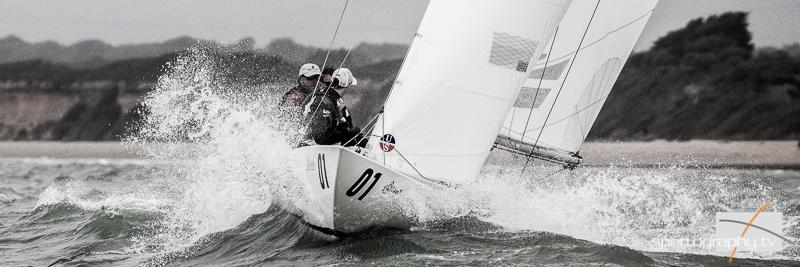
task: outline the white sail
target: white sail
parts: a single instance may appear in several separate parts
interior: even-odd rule
[[[532,70],[528,65],[537,60],[569,5],[569,0],[490,0],[456,1],[432,0],[429,5],[380,118],[372,132],[373,137],[368,148],[372,157],[390,167],[412,175],[454,183],[468,182],[476,177],[523,83]],[[387,135],[395,145],[381,147],[377,139]]]
[[[503,126],[497,141],[498,146],[519,152],[537,154],[546,158],[561,158],[555,160],[565,163],[578,158],[570,159],[570,155],[575,155],[587,136],[619,74],[655,7],[657,0],[599,0],[595,1],[574,1],[565,15],[552,41],[546,48],[545,55],[535,64]]]

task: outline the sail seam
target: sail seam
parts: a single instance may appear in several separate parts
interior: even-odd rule
[[[590,28],[601,0],[598,0],[580,42],[579,41],[578,49],[574,54],[574,56],[566,73],[563,81],[559,89],[551,107],[544,121],[543,126],[546,125],[548,120],[551,115],[554,108],[561,93],[573,66],[578,57],[577,57],[581,47]],[[534,143],[535,147],[544,131],[543,129],[539,133],[535,142]]]
[[[538,96],[541,89],[542,81],[546,72],[547,64],[550,60],[550,56],[552,53],[553,48],[555,44],[556,37],[558,33],[559,27],[556,27],[553,38],[552,36],[553,41],[551,44],[550,49],[547,56],[541,78],[538,83],[536,91],[531,108],[528,115],[520,141],[524,139],[526,131],[532,116],[533,110],[535,107]]]
[[[574,54],[574,56],[565,75],[564,81],[562,83],[559,89],[551,107],[543,123],[546,124],[559,97],[565,83],[577,58],[578,51],[580,51],[586,36],[595,16],[597,10],[599,6],[601,0],[598,0],[596,5],[591,16],[581,40],[578,45],[578,48]],[[520,174],[520,178],[523,175],[533,155],[536,146],[543,132],[543,130],[539,132],[539,133],[533,146],[528,154],[529,155],[524,165]]]
[[[609,96],[604,96],[579,110],[563,118],[558,120],[534,129],[527,130],[528,132],[537,130],[554,125],[570,118],[582,112],[607,98]]]
[[[510,103],[514,101],[514,99],[510,99],[499,97],[493,96],[488,94],[471,91],[459,88],[454,86],[451,86],[447,88],[449,88],[455,91],[458,91],[469,94],[472,94],[485,97],[491,99],[503,102],[507,102]]]
[[[590,43],[583,47],[580,47],[575,53],[571,53],[560,56],[557,58],[553,59],[553,61],[557,61],[568,57],[575,54],[579,51],[586,49],[602,41],[607,38],[611,35],[647,17],[653,13],[655,9],[650,9],[642,15],[634,20],[623,25],[613,30],[608,32],[600,38]],[[533,67],[541,65],[542,64],[534,64]]]

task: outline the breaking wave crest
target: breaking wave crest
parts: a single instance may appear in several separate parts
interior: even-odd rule
[[[160,161],[174,162],[171,167],[162,169],[158,175],[168,180],[166,188],[174,196],[172,209],[163,224],[162,238],[156,238],[158,243],[182,248],[190,245],[209,234],[233,228],[255,214],[263,213],[274,204],[289,204],[300,193],[294,160],[289,159],[290,147],[285,134],[290,127],[280,112],[275,109],[275,85],[252,85],[248,81],[232,80],[226,74],[225,65],[220,63],[220,55],[209,49],[195,48],[167,66],[156,87],[143,101],[144,111],[143,120],[135,128],[139,130],[125,139],[125,143],[142,151],[144,157]]]
[[[715,252],[689,247],[659,247],[659,238],[706,238],[713,233],[714,211],[754,211],[765,201],[789,217],[785,235],[794,239],[800,238],[798,190],[787,191],[781,174],[774,171],[739,171],[683,169],[585,168],[548,176],[555,169],[537,166],[520,178],[518,166],[488,165],[475,183],[421,197],[404,210],[419,217],[420,226],[410,231],[377,231],[346,238],[336,244],[308,227],[294,215],[296,210],[309,210],[300,183],[303,172],[302,160],[292,158],[290,132],[298,125],[273,107],[285,84],[261,85],[230,78],[217,50],[197,46],[166,66],[155,89],[144,98],[140,123],[130,126],[134,131],[123,139],[125,145],[138,151],[149,161],[135,166],[103,166],[101,176],[78,172],[58,178],[40,194],[35,209],[27,215],[25,223],[38,224],[59,216],[80,219],[79,233],[104,233],[122,238],[114,253],[146,255],[145,264],[183,263],[189,265],[212,262],[225,265],[262,263],[270,259],[290,265],[296,257],[307,263],[329,264],[395,256],[396,263],[408,262],[402,253],[414,253],[413,262],[421,264],[493,264],[483,258],[498,257],[483,247],[503,251],[503,257],[528,256],[533,263],[563,263],[564,254],[590,259],[582,262],[616,262],[609,255],[621,255],[620,264],[653,263],[652,256],[620,246],[646,251],[715,254]],[[765,256],[798,259],[797,247],[793,246],[778,254]],[[5,202],[20,199],[13,190],[2,189],[0,199]],[[465,247],[479,252],[471,256],[456,254]],[[563,251],[562,246],[586,248]],[[382,250],[384,246],[398,251]]]
[[[447,203],[429,207],[427,221],[434,221],[454,215],[471,215],[509,231],[543,231],[562,234],[602,244],[613,244],[646,251],[692,253],[727,256],[711,246],[695,246],[688,242],[715,239],[715,212],[754,212],[767,201],[771,211],[780,211],[786,216],[785,235],[792,240],[800,240],[800,205],[798,187],[792,184],[797,172],[774,170],[752,171],[712,169],[708,170],[675,167],[662,169],[606,167],[586,167],[571,171],[558,171],[557,167],[538,166],[522,177],[518,166],[487,166],[478,181],[447,193],[431,203]],[[750,255],[750,257],[800,259],[800,246],[795,242],[779,253],[766,255]]]

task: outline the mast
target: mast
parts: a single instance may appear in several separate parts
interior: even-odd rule
[[[507,113],[513,104],[521,87],[532,70],[529,66],[538,59],[569,5],[570,0],[497,0],[455,1],[431,0],[429,6],[384,108],[384,113],[376,123],[368,149],[373,158],[407,174],[452,183],[465,183],[475,179],[492,146]],[[382,145],[380,139],[386,140]]]
[[[655,7],[657,0],[597,0],[592,1],[575,1],[569,8],[559,26],[558,31],[546,50],[548,54],[533,65],[531,74],[525,82],[495,142],[494,147],[561,164],[572,169],[580,163],[579,151],[606,99]]]

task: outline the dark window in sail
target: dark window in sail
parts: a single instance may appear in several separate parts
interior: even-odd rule
[[[492,48],[489,63],[497,66],[506,68],[517,71],[523,72],[527,72],[528,63],[533,55],[538,45],[538,42],[521,37],[505,33],[498,33],[494,33]]]
[[[533,70],[529,77],[529,78],[534,79],[553,80],[557,80],[565,70],[567,65],[571,61],[567,60],[556,64],[548,65],[545,71],[543,66],[540,68]],[[544,77],[542,77],[542,72],[544,71]]]
[[[516,71],[522,72],[526,72],[528,67],[528,65],[529,63],[525,61],[519,61],[517,65]]]
[[[539,88],[537,97],[537,88],[523,87],[513,107],[524,108],[539,108],[547,97],[551,89],[547,88]]]

